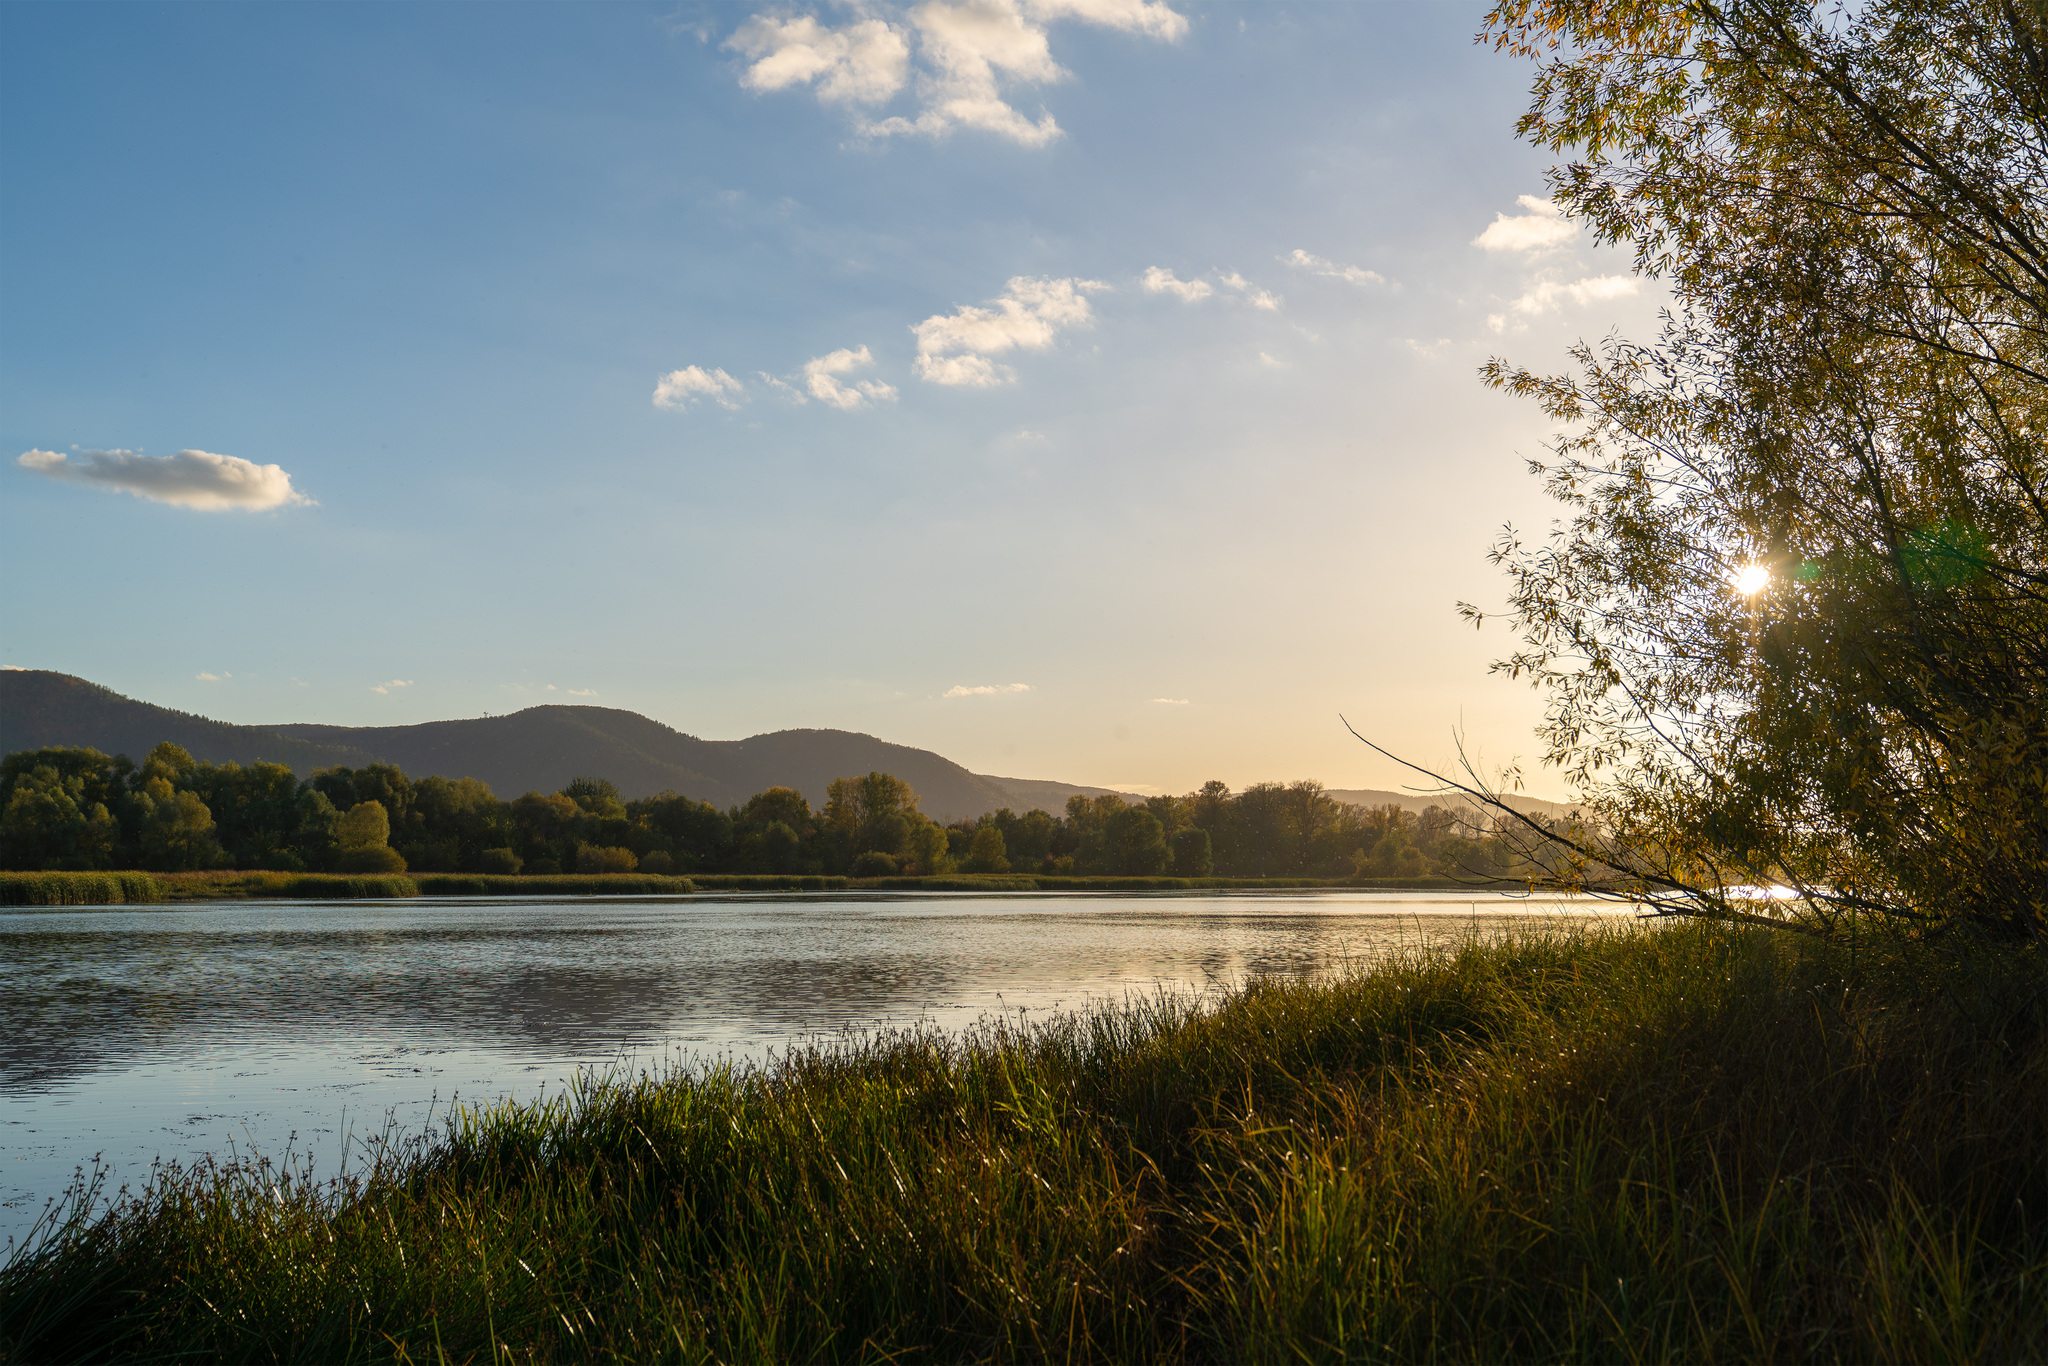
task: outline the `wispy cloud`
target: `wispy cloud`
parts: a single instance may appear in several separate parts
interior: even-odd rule
[[[246,459],[190,449],[158,458],[127,449],[74,450],[75,455],[32,448],[17,458],[17,466],[45,477],[114,492],[125,492],[146,500],[204,511],[236,509],[254,511],[292,505],[312,506],[314,501],[293,489],[290,476],[277,464],[259,465]]]
[[[597,695],[596,689],[569,689],[565,690],[565,694],[570,696],[585,697],[593,697]]]
[[[1012,683],[1000,685],[957,685],[946,690],[941,696],[945,698],[955,698],[979,696],[989,696],[1027,692],[1031,690],[1030,685],[1022,683]]]
[[[806,362],[804,372],[808,394],[833,407],[849,411],[877,402],[896,400],[898,394],[894,387],[878,381],[864,380],[842,383],[839,377],[869,366],[874,360],[865,344],[857,348],[837,350]]]
[[[692,365],[660,376],[651,400],[657,408],[686,412],[693,401],[709,400],[727,409],[735,409],[739,406],[736,400],[743,391],[742,383],[721,369],[708,370]]]
[[[935,315],[912,327],[918,346],[913,371],[928,382],[954,386],[985,387],[1011,382],[1016,377],[1009,367],[993,363],[988,357],[1014,349],[1041,350],[1048,348],[1062,330],[1089,325],[1093,317],[1086,294],[1111,288],[1103,282],[1070,278],[1047,279],[1019,276],[1008,281],[1004,295],[984,306],[961,306],[951,315]]]
[[[944,136],[958,129],[977,129],[1035,148],[1057,139],[1062,133],[1049,111],[1032,120],[1010,104],[1009,86],[1057,84],[1069,75],[1052,57],[1046,26],[1065,19],[1175,42],[1187,32],[1186,18],[1157,0],[924,0],[907,11],[865,4],[851,22],[833,29],[812,16],[752,16],[725,43],[748,61],[739,79],[745,88],[759,92],[811,87],[822,102],[851,110],[857,132],[870,138],[904,135]],[[879,118],[874,115],[908,86],[913,88],[914,113]]]
[[[232,678],[231,673],[224,672],[219,674],[202,671],[195,675],[196,679],[202,681],[221,681]]]
[[[1172,293],[1187,303],[1195,303],[1211,296],[1215,290],[1207,281],[1197,280],[1181,281],[1172,270],[1154,265],[1144,272],[1141,283],[1147,293]]]
[[[1340,264],[1298,248],[1287,255],[1279,258],[1284,264],[1319,276],[1338,279],[1362,289],[1387,284],[1386,278],[1377,272],[1357,266]]]
[[[1246,302],[1255,308],[1268,311],[1277,311],[1282,303],[1281,297],[1254,285],[1243,276],[1235,272],[1221,272],[1218,278],[1225,288],[1243,296]]]
[[[1149,699],[1149,704],[1154,704],[1178,706],[1185,706],[1191,704],[1189,699],[1178,699],[1163,697]]]
[[[413,680],[392,679],[379,684],[371,685],[369,690],[380,695],[387,695],[394,690],[412,686]]]
[[[1546,250],[1568,243],[1578,234],[1577,226],[1562,217],[1561,210],[1553,202],[1530,195],[1518,196],[1518,203],[1529,212],[1515,217],[1501,212],[1490,226],[1472,241],[1472,245],[1494,252],[1530,252]]]

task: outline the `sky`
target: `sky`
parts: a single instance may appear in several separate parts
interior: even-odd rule
[[[1486,390],[1475,371],[1491,355],[1556,370],[1574,340],[1650,333],[1662,295],[1548,204],[1545,154],[1513,138],[1531,71],[1475,42],[1484,7],[1454,3],[1202,5],[1169,0],[923,0],[920,4],[4,5],[0,28],[0,665],[67,671],[151,702],[241,723],[402,724],[562,702],[629,708],[706,739],[832,726],[935,750],[979,772],[1160,792],[1311,777],[1344,789],[1415,781],[1343,728],[1426,765],[1451,763],[1458,736],[1485,768],[1520,759],[1530,793],[1564,795],[1535,763],[1542,698],[1487,670],[1514,638],[1459,619],[1457,602],[1498,609],[1506,582],[1485,556],[1504,524],[1541,533],[1554,512],[1526,467],[1548,432],[1534,405]]]

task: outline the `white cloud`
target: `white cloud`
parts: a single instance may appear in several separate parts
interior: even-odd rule
[[[565,695],[583,697],[592,697],[597,695],[596,690],[592,689],[567,689]]]
[[[982,387],[1011,382],[1015,372],[987,358],[1017,348],[1040,351],[1050,346],[1062,329],[1088,325],[1093,317],[1086,293],[1110,289],[1103,282],[1074,279],[1046,279],[1018,276],[1008,281],[1004,295],[985,306],[960,306],[954,314],[933,316],[912,327],[917,340],[917,355],[913,368],[920,378],[943,385]]]
[[[392,690],[413,686],[413,680],[393,679],[383,683],[372,685],[369,690],[380,695],[388,695]]]
[[[1279,369],[1290,368],[1289,363],[1261,350],[1258,354],[1260,362],[1267,367]]]
[[[1444,354],[1452,344],[1448,338],[1439,338],[1432,342],[1424,342],[1418,339],[1406,338],[1403,343],[1406,348],[1416,355],[1428,359],[1434,359]]]
[[[1497,214],[1495,221],[1471,243],[1487,251],[1527,252],[1545,250],[1565,244],[1577,236],[1577,226],[1564,219],[1558,206],[1550,201],[1529,195],[1518,196],[1518,202],[1529,213],[1512,217],[1504,213]]]
[[[1030,685],[1021,683],[1013,683],[1002,685],[979,685],[973,686],[957,685],[944,692],[941,696],[947,698],[1000,695],[1027,692],[1031,690]]]
[[[708,399],[728,409],[736,409],[738,405],[733,398],[743,392],[743,384],[721,369],[706,370],[694,365],[660,376],[651,401],[656,407],[685,412],[693,400]]]
[[[1282,301],[1280,297],[1253,285],[1245,277],[1235,272],[1219,273],[1218,278],[1225,287],[1245,296],[1247,302],[1256,308],[1269,311],[1277,311]]]
[[[796,405],[804,405],[807,401],[802,392],[787,382],[764,371],[756,371],[757,377],[765,384]]]
[[[884,19],[869,13],[840,29],[828,28],[811,16],[782,19],[757,14],[742,24],[725,45],[751,60],[740,77],[745,88],[764,92],[814,84],[820,100],[841,105],[879,105],[901,92],[915,66],[915,114],[877,119],[860,116],[855,125],[864,136],[945,135],[958,128],[980,129],[1028,146],[1044,146],[1061,133],[1050,112],[1033,121],[1007,102],[1006,84],[1055,84],[1068,76],[1051,55],[1046,25],[1067,19],[1175,42],[1187,32],[1186,18],[1158,0],[980,0],[926,0]]]
[[[1164,697],[1149,699],[1149,704],[1154,704],[1178,706],[1185,706],[1190,704],[1190,699],[1176,699]]]
[[[231,673],[224,672],[220,674],[202,671],[195,675],[196,679],[202,681],[221,681],[232,678]]]
[[[1034,17],[1047,22],[1068,18],[1140,34],[1164,41],[1175,42],[1186,34],[1188,26],[1186,18],[1157,0],[1027,0],[1027,8]]]
[[[1298,248],[1289,254],[1278,259],[1292,267],[1305,270],[1320,276],[1339,279],[1361,288],[1366,288],[1387,284],[1386,278],[1376,272],[1362,267],[1341,265]]]
[[[898,396],[895,388],[885,383],[865,380],[844,384],[837,378],[872,364],[873,359],[866,344],[854,349],[841,349],[811,360],[803,367],[809,394],[830,406],[849,411],[858,409],[873,402],[892,401]]]
[[[781,20],[758,14],[745,21],[725,45],[753,60],[740,77],[743,87],[760,93],[815,83],[818,97],[827,103],[876,104],[892,98],[906,83],[910,50],[903,34],[885,21],[862,19],[840,30],[827,29],[810,16]]]
[[[1639,289],[1639,281],[1631,276],[1609,275],[1568,282],[1550,281],[1537,282],[1508,306],[1512,311],[1525,317],[1534,316],[1560,308],[1567,301],[1582,307],[1591,304],[1636,295]],[[1488,317],[1488,326],[1495,332],[1505,331],[1509,321],[1507,314],[1493,314]]]
[[[1142,287],[1149,293],[1172,293],[1187,303],[1196,303],[1214,294],[1214,288],[1204,280],[1183,281],[1178,279],[1173,271],[1164,267],[1153,266],[1146,270],[1142,278]]]
[[[258,465],[245,459],[197,450],[181,450],[170,456],[154,457],[123,449],[77,451],[76,461],[67,454],[33,448],[16,458],[18,466],[53,479],[130,494],[152,501],[207,511],[238,509],[253,511],[291,505],[312,506],[314,501],[293,489],[290,477],[278,464]]]

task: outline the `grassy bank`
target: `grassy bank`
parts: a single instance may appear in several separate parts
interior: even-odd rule
[[[801,1053],[774,1069],[594,1085],[573,1098],[470,1114],[447,1144],[395,1156],[344,1191],[321,1193],[260,1168],[187,1171],[0,1270],[0,1354],[10,1361],[173,1356],[308,1360],[968,1360],[2039,1359],[2048,1354],[2048,1022],[2038,955],[1969,961],[1914,948],[1824,945],[1770,931],[1603,929],[1424,956],[1325,986],[1260,985],[1207,1007],[1163,1000],[1024,1030],[994,1025],[965,1040],[905,1033]]]

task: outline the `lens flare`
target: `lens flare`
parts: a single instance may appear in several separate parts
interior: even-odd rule
[[[1770,572],[1766,566],[1759,564],[1751,564],[1742,568],[1735,577],[1734,584],[1737,591],[1745,595],[1754,595],[1768,586],[1771,578]]]

